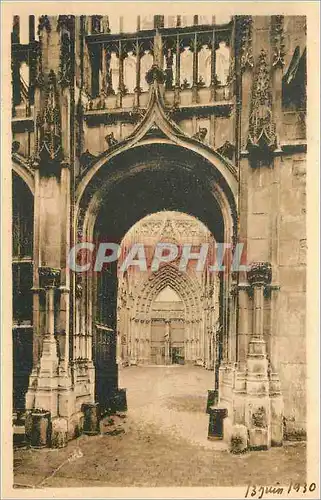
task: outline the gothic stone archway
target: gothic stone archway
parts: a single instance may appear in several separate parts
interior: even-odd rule
[[[89,184],[82,197],[78,214],[79,232],[82,238],[98,243],[101,239],[108,239],[119,244],[130,227],[144,216],[162,210],[179,210],[194,216],[204,223],[212,233],[216,241],[232,243],[234,226],[233,214],[236,207],[229,203],[232,194],[224,182],[217,173],[215,166],[199,155],[177,145],[160,143],[156,141],[152,144],[143,145],[131,150],[126,150],[105,164],[99,172],[99,181]],[[74,348],[80,358],[90,352],[90,347],[93,342],[94,359],[96,378],[96,396],[103,405],[118,388],[116,357],[116,337],[117,273],[115,268],[98,276],[90,274],[80,277],[83,292],[81,297],[76,298],[75,309],[79,317],[75,324],[80,326],[74,337]],[[230,285],[230,275],[225,275],[222,285],[222,302],[220,310],[224,350],[227,356],[228,351],[227,344],[229,340],[227,290]],[[193,315],[197,309],[195,298],[191,299]],[[80,325],[88,325],[82,334]],[[195,317],[188,320],[200,321],[199,317]],[[209,355],[202,355],[203,360]]]
[[[166,358],[160,361],[156,355],[156,348],[166,349],[162,337],[166,337],[166,327],[170,331],[172,327],[177,330],[176,340],[168,334],[168,349],[176,343],[177,352],[184,362],[196,364],[214,369],[216,347],[215,342],[216,334],[219,324],[219,293],[220,283],[217,275],[208,286],[204,286],[190,273],[180,271],[175,264],[166,264],[152,274],[138,286],[136,291],[129,294],[125,278],[121,283],[119,293],[119,304],[118,347],[118,355],[120,364],[141,364],[146,363],[169,364],[173,362],[169,349]],[[176,294],[178,303],[176,309],[161,306],[156,300],[167,287]]]

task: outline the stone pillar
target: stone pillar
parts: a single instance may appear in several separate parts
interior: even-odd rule
[[[136,85],[134,90],[135,94],[134,97],[134,106],[135,108],[139,108],[140,104],[140,95],[142,90],[140,86],[141,74],[141,52],[142,52],[138,38],[137,37],[135,44],[136,64]]]
[[[176,36],[175,46],[176,52],[176,58],[175,63],[176,61],[175,76],[175,80],[174,99],[174,107],[178,107],[180,103],[180,56],[181,52],[180,39],[178,33]]]
[[[238,333],[237,337],[238,349],[238,366],[240,371],[245,371],[246,365],[246,359],[248,348],[248,320],[249,322],[248,313],[248,289],[247,285],[238,284]]]
[[[122,103],[124,92],[124,59],[125,55],[122,44],[121,40],[119,40],[118,45],[118,53],[117,53],[119,60],[119,81],[117,97],[117,106],[121,108],[122,107]]]
[[[46,313],[46,323],[45,332],[43,336],[42,348],[42,352],[37,380],[37,389],[35,395],[34,407],[38,409],[44,409],[50,412],[52,417],[58,416],[58,364],[59,362],[57,350],[57,342],[55,336],[55,297],[60,280],[60,269],[45,267],[39,267],[39,273],[40,285],[45,291]]]
[[[154,38],[154,51],[153,49],[154,57],[154,64],[160,68],[161,69],[163,69],[163,56],[162,43],[162,39],[160,34],[158,30],[156,28],[156,34]]]
[[[165,343],[165,364],[167,365],[171,364],[170,353],[170,322],[169,320],[165,320],[165,333],[164,337]]]
[[[264,289],[271,283],[272,273],[271,265],[266,262],[256,262],[251,265],[248,274],[248,280],[252,289],[253,297],[253,332],[248,346],[246,387],[247,391],[247,399],[245,413],[245,420],[249,434],[249,446],[252,448],[268,448],[271,444],[271,427],[270,423],[271,419],[270,409],[269,390],[268,360],[266,353],[266,344],[263,337],[264,305]]]
[[[33,278],[35,331],[34,364],[26,400],[26,409],[43,409],[51,412],[51,419],[58,416],[69,418],[75,410],[75,403],[71,380],[69,357],[69,301],[70,287],[67,261],[70,245],[70,191],[70,167],[72,163],[71,142],[71,112],[73,77],[69,51],[63,41],[63,34],[70,30],[73,20],[67,16],[55,17],[42,16],[39,21],[40,50],[37,54],[37,61],[35,71],[35,119],[34,123],[35,137],[35,147],[32,163],[35,170],[34,250],[34,274]]]

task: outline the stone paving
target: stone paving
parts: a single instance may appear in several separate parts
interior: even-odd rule
[[[213,386],[213,373],[198,367],[173,366],[169,367],[131,367],[120,370],[120,387],[127,387],[128,414],[113,417],[104,421],[101,428],[101,435],[89,437],[84,435],[70,442],[66,448],[57,450],[51,449],[34,450],[28,449],[16,449],[14,461],[14,484],[19,488],[103,486],[242,486],[250,482],[258,484],[287,484],[291,481],[304,483],[306,464],[305,443],[289,443],[282,447],[236,455],[229,454],[223,442],[207,441],[208,417],[205,413],[207,390]]]

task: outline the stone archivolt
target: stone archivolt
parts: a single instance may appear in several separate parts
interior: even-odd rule
[[[119,315],[119,321],[118,340],[119,352],[124,352],[120,339],[125,336],[128,343],[129,362],[142,363],[151,362],[150,358],[151,354],[150,350],[136,349],[132,352],[133,339],[138,338],[137,343],[151,342],[152,330],[151,323],[158,321],[159,325],[165,321],[179,322],[184,328],[185,361],[200,364],[210,369],[214,367],[216,330],[218,326],[219,307],[218,303],[219,289],[219,278],[215,274],[211,278],[205,279],[206,269],[201,273],[195,271],[194,266],[187,267],[186,271],[180,271],[178,267],[180,256],[171,263],[163,263],[157,271],[153,272],[149,269],[141,277],[129,269],[125,275],[119,277],[119,297],[118,301]],[[122,245],[127,248],[137,241],[148,242],[148,248],[153,249],[158,242],[175,243],[179,248],[186,242],[198,246],[205,242],[214,242],[213,238],[206,227],[196,219],[184,214],[176,212],[161,212],[148,216],[133,227],[127,234],[123,241]],[[155,302],[160,293],[168,287],[181,298],[181,307],[177,308],[177,303],[166,303],[164,307],[160,302]],[[119,355],[119,361],[126,364],[125,356]],[[197,344],[197,349],[187,347],[192,343]],[[137,329],[138,324],[142,324],[141,328]]]
[[[118,333],[119,342],[125,337],[128,344],[128,356],[127,360],[119,351],[118,356],[120,364],[130,362],[136,364],[150,362],[150,350],[146,351],[143,346],[139,348],[135,347],[133,352],[133,342],[140,344],[151,343],[151,329],[150,325],[152,320],[161,322],[173,320],[183,322],[185,332],[184,337],[184,344],[193,342],[198,344],[198,348],[193,350],[186,347],[184,356],[185,362],[192,362],[213,368],[214,359],[206,359],[208,348],[207,342],[214,342],[215,334],[211,338],[202,333],[205,329],[204,319],[206,315],[206,303],[201,300],[202,295],[200,286],[196,279],[185,272],[180,272],[174,264],[165,264],[157,272],[153,273],[138,287],[133,300],[129,303],[130,313],[129,329],[125,334],[121,329]],[[165,287],[170,287],[181,298],[184,308],[181,312],[175,310],[174,303],[170,310],[163,312],[156,310],[155,300]],[[121,302],[119,316],[126,314],[128,296],[123,287],[120,292]],[[208,313],[217,314],[218,310],[209,312]],[[137,330],[137,321],[141,326]],[[121,325],[127,322],[120,320]],[[123,346],[118,349],[123,352]],[[158,314],[162,316],[157,319]]]

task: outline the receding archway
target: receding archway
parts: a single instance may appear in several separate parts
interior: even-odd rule
[[[218,242],[232,242],[236,227],[236,211],[235,194],[230,185],[231,175],[227,181],[219,170],[205,157],[187,147],[156,141],[152,143],[141,145],[120,152],[101,165],[96,174],[85,184],[86,173],[83,184],[78,191],[78,206],[76,207],[78,227],[78,237],[97,244],[104,239],[119,244],[126,233],[136,222],[149,214],[164,210],[171,210],[183,212],[195,217],[205,224]],[[86,330],[83,337],[77,329],[74,333],[74,348],[79,354],[81,341],[85,346],[88,354],[92,342],[96,375],[96,398],[103,403],[117,387],[116,344],[117,316],[117,267],[110,266],[108,272],[103,272],[98,276],[90,273],[80,278],[84,294],[76,299],[79,318],[75,325],[86,325]],[[221,304],[220,311],[223,328],[227,337],[227,305]],[[225,276],[222,287],[228,287],[229,276]],[[100,307],[103,302],[107,307]]]

